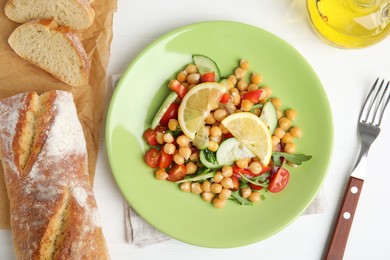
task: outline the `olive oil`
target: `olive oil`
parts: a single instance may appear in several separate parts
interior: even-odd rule
[[[390,32],[390,0],[307,0],[307,9],[309,18],[315,31],[327,42],[338,47],[347,48],[360,48],[372,45],[384,39]]]

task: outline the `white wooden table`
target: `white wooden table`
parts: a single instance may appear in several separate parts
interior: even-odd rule
[[[202,0],[118,0],[118,10],[114,19],[114,36],[111,48],[112,53],[108,73],[110,75],[123,72],[131,61],[147,46],[157,38],[174,29],[195,22],[211,20],[228,20],[241,22],[260,27],[278,36],[288,42],[302,54],[312,66],[321,80],[328,95],[333,112],[335,137],[333,156],[324,187],[328,203],[328,208],[325,214],[302,216],[282,231],[263,241],[245,247],[230,249],[210,249],[193,246],[174,240],[142,248],[127,244],[125,238],[123,199],[113,179],[104,148],[100,153],[97,168],[95,190],[105,234],[112,259],[243,259],[247,258],[260,259],[320,259],[341,197],[349,174],[355,161],[359,147],[356,126],[359,110],[366,95],[374,80],[378,77],[390,79],[390,37],[375,46],[357,50],[338,49],[325,44],[314,35],[309,26],[305,11],[305,0],[247,0],[243,1],[225,0],[206,1]],[[390,179],[390,116],[384,119],[382,133],[371,149],[368,164],[368,172],[345,254],[345,259],[390,259],[389,235],[390,231],[390,191],[389,187]],[[11,235],[10,231],[0,231],[0,259],[14,259]]]

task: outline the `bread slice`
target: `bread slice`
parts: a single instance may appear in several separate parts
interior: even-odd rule
[[[86,53],[81,43],[78,39],[77,35],[71,32],[68,27],[63,27],[59,26],[51,19],[37,19],[24,24],[16,28],[9,38],[8,41],[11,47],[18,55],[50,73],[55,77],[68,84],[74,86],[84,85],[88,82],[90,67],[88,62]]]
[[[54,19],[60,26],[67,26],[73,29],[84,29],[90,27],[94,19],[95,14],[93,9],[86,0],[9,0],[5,7],[5,13],[8,18],[19,23],[24,23],[32,20],[41,18]]]

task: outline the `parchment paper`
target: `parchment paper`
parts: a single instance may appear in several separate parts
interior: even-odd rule
[[[93,183],[99,144],[99,130],[103,121],[106,80],[106,70],[110,55],[110,45],[112,38],[112,26],[113,14],[116,10],[117,6],[117,0],[94,0],[91,5],[94,9],[96,15],[92,27],[77,33],[88,55],[91,65],[91,73],[88,85],[77,87],[71,87],[59,81],[46,72],[19,57],[13,51],[9,46],[7,41],[9,36],[12,32],[19,24],[13,22],[6,17],[4,13],[4,6],[8,0],[0,0],[0,99],[24,92],[33,91],[40,93],[56,89],[64,90],[72,92],[75,100],[79,118],[82,124],[87,143],[87,148],[89,156],[89,169],[91,183]],[[9,229],[9,204],[4,179],[2,167],[0,167],[0,229]]]

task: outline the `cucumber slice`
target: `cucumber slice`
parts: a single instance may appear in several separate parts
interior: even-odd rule
[[[263,107],[262,110],[262,114],[261,112],[260,118],[266,123],[269,128],[271,135],[272,135],[277,126],[278,122],[278,119],[277,112],[274,106],[271,102],[266,102]]]
[[[199,158],[201,163],[206,167],[210,169],[217,169],[222,167],[224,165],[217,164],[213,164],[215,163],[210,162],[206,159],[205,150],[201,150],[200,153],[200,154]]]
[[[153,129],[154,130],[159,123],[162,118],[172,103],[176,100],[178,96],[176,92],[171,92],[164,101],[157,112],[152,122],[151,129]]]
[[[208,72],[214,72],[215,74],[215,81],[218,82],[219,82],[220,78],[220,71],[216,63],[212,59],[208,57],[203,55],[198,54],[192,56],[194,63],[198,68],[199,73],[202,75]]]
[[[237,160],[247,158],[251,158],[255,157],[255,154],[254,154],[245,146],[239,141],[235,138],[231,138],[227,139],[221,143],[217,151],[216,156],[219,165],[231,165]]]

